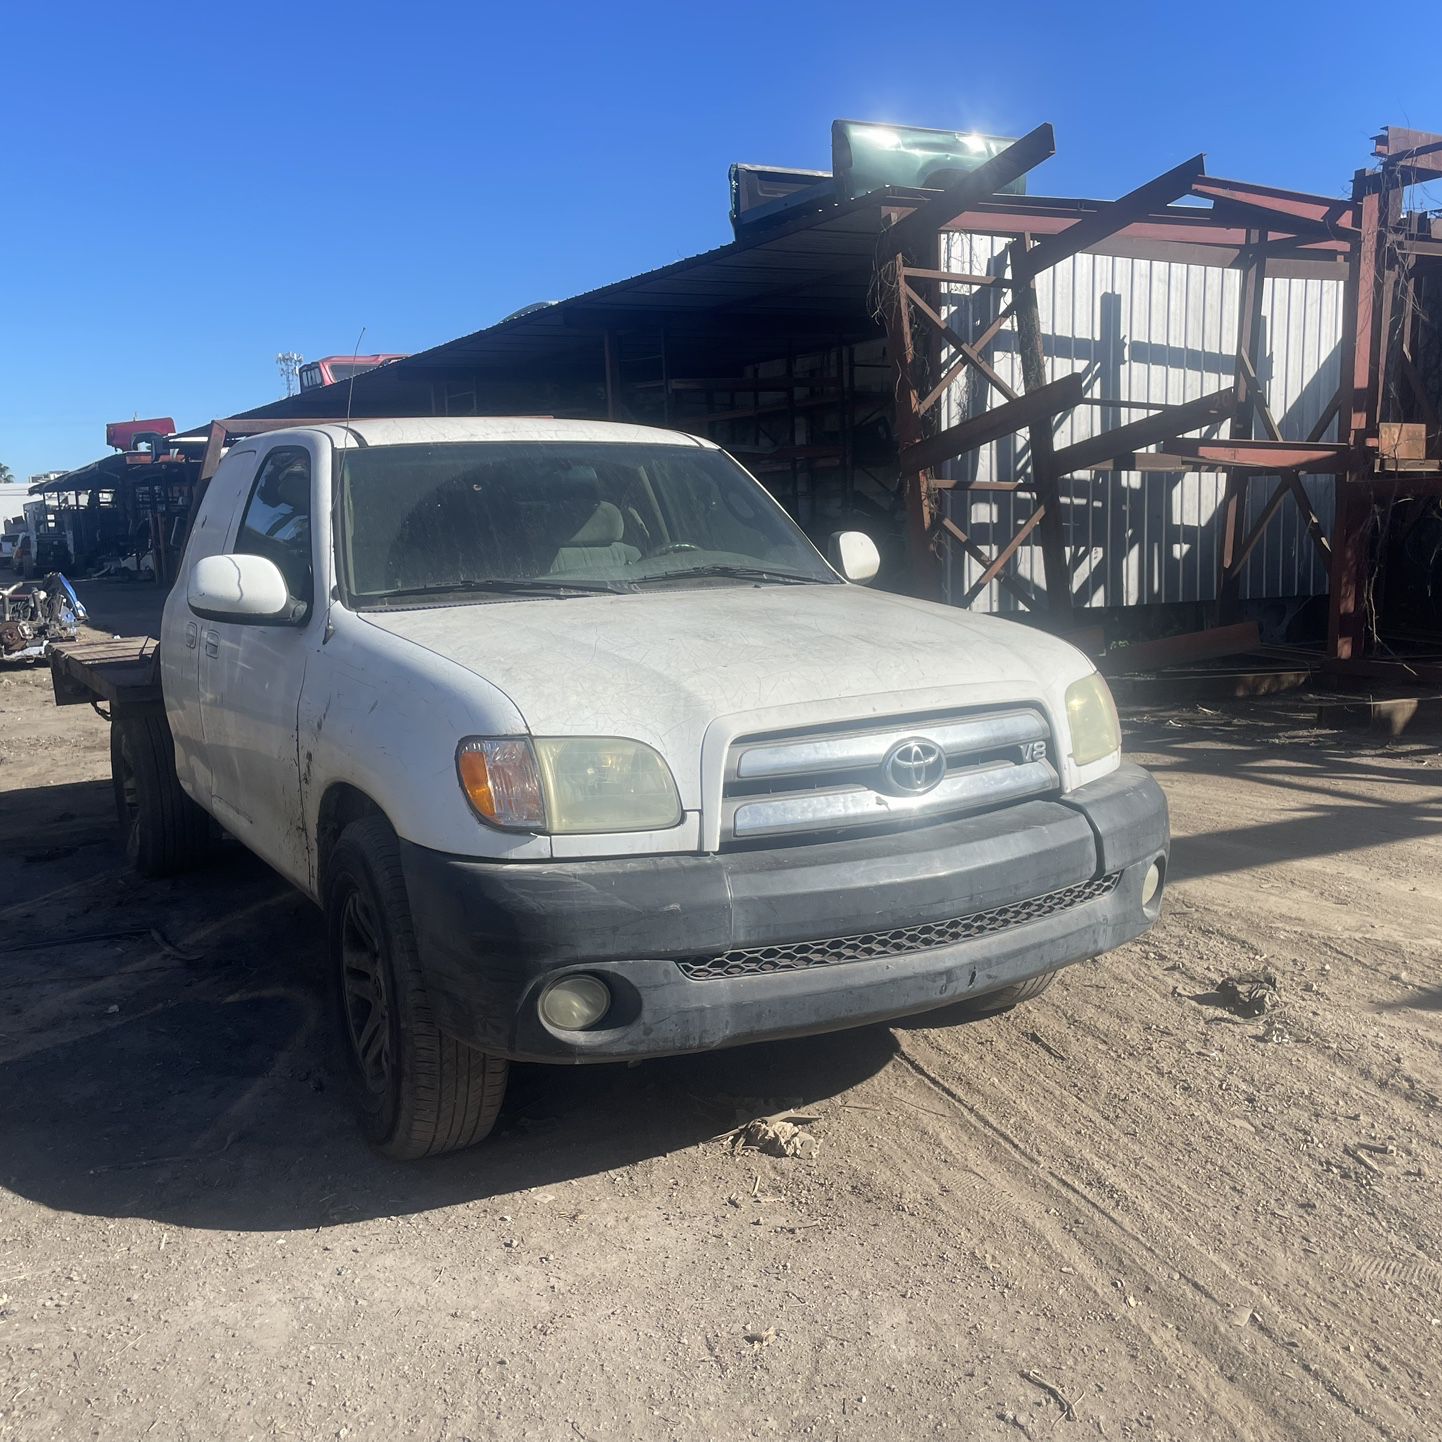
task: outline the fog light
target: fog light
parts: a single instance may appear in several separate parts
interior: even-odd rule
[[[550,985],[543,993],[539,1005],[540,1015],[549,1026],[564,1030],[583,1030],[592,1026],[604,1016],[611,1004],[611,994],[608,987],[596,977],[577,975],[564,978]]]
[[[1159,862],[1153,862],[1145,875],[1142,888],[1142,902],[1143,908],[1149,906],[1157,895],[1161,886],[1162,874]]]

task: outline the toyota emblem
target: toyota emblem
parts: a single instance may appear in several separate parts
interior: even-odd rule
[[[920,794],[931,790],[943,779],[946,769],[945,753],[935,742],[925,738],[908,738],[893,746],[882,761],[882,773],[891,789],[900,794]]]

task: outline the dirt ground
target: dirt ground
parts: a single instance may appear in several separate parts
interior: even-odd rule
[[[128,877],[111,843],[105,723],[86,708],[53,709],[45,670],[0,673],[0,1439],[202,1439],[1057,1438],[1435,1439],[1442,1434],[1442,762],[1433,742],[1384,743],[1316,728],[1297,703],[1133,715],[1128,744],[1167,788],[1176,838],[1167,913],[1149,936],[1100,962],[1070,969],[1045,997],[1001,1019],[965,1025],[918,1022],[631,1068],[518,1070],[499,1134],[484,1149],[418,1166],[387,1164],[365,1149],[348,1117],[322,1000],[318,915],[259,865],[234,852],[199,875],[151,884]],[[744,1119],[793,1104],[817,1114],[814,1157],[736,1155],[719,1136]]]

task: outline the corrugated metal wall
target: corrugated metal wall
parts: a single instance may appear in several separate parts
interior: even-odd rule
[[[1240,276],[1234,269],[1081,253],[1040,276],[1036,284],[1050,380],[1073,371],[1084,372],[1087,396],[1100,401],[1178,403],[1230,384],[1235,362]],[[1097,607],[1215,599],[1217,589],[1218,512],[1225,484],[1219,472],[1105,472],[1062,482],[1077,604]],[[1321,279],[1267,279],[1263,302],[1262,382],[1269,406],[1285,438],[1304,439],[1336,390],[1339,373],[1341,282]],[[1295,504],[1286,503],[1247,562],[1241,593],[1250,599],[1325,593],[1328,578]],[[1029,492],[953,492],[947,498],[955,519],[989,553],[1005,543],[1032,510]],[[947,473],[957,480],[1009,481],[1029,474],[1025,433],[995,443],[952,464]],[[945,237],[944,268],[961,274],[1000,271],[1004,238],[954,233]],[[1078,406],[1056,429],[1061,447],[1147,414],[1118,404]],[[968,372],[944,396],[938,425],[952,425],[989,403]],[[997,293],[976,291],[951,308],[962,334],[976,334],[999,305]],[[1017,391],[1023,387],[1010,324],[999,335],[990,361]],[[956,545],[949,548],[950,594],[958,600],[982,569]],[[1324,525],[1331,529],[1332,478],[1307,477],[1304,484]],[[972,604],[978,611],[1020,610],[1017,599],[993,581]],[[1041,586],[1041,547],[1028,544],[1016,556],[1012,573]],[[1277,483],[1270,477],[1251,481],[1248,510],[1256,518]]]

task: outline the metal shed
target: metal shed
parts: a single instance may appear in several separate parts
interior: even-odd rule
[[[1210,177],[1199,155],[1110,202],[1015,194],[1015,183],[1054,151],[1050,126],[1040,126],[941,190],[882,189],[853,198],[811,186],[806,203],[714,250],[474,332],[372,373],[246,413],[270,421],[319,414],[521,413],[607,417],[680,426],[709,435],[738,453],[812,531],[862,523],[882,541],[886,583],[923,595],[1014,613],[1074,634],[1077,610],[1116,614],[1180,600],[1206,621],[1237,619],[1242,605],[1330,592],[1330,660],[1354,665],[1376,635],[1381,606],[1372,574],[1398,538],[1422,521],[1442,479],[1442,393],[1417,363],[1441,316],[1442,227],[1402,207],[1406,187],[1442,174],[1442,138],[1392,128],[1377,138],[1378,167],[1359,171],[1348,199]]]

